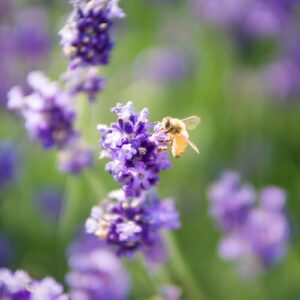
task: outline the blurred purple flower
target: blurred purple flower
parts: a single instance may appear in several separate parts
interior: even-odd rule
[[[22,9],[16,19],[15,29],[16,49],[18,52],[19,57],[27,60],[30,69],[40,67],[40,64],[43,63],[45,58],[50,51],[51,42],[51,38],[47,23],[47,13],[43,7],[30,7],[23,10]]]
[[[1,0],[0,5],[0,19],[1,21],[6,18],[11,16],[13,12],[15,7],[14,6],[13,0]]]
[[[247,210],[247,214],[236,223],[236,208],[237,203],[235,194],[237,189],[245,188],[240,183],[238,173],[226,172],[219,181],[210,189],[209,196],[211,202],[213,214],[212,215],[224,231],[225,235],[219,246],[219,255],[226,260],[236,262],[239,270],[249,275],[253,275],[261,269],[268,267],[278,262],[285,254],[289,238],[289,227],[288,222],[283,211],[286,198],[285,192],[280,188],[273,186],[264,188],[259,195],[251,188],[251,202],[248,203]],[[226,219],[231,217],[233,211],[233,222],[236,226],[223,226],[231,223]],[[235,185],[235,191],[231,188]],[[224,202],[220,207],[221,200]],[[224,210],[224,203],[227,204]]]
[[[63,207],[63,196],[61,192],[57,189],[52,187],[47,187],[40,191],[37,195],[35,199],[35,202],[42,215],[48,219],[52,221],[56,221],[59,217],[61,213],[61,211]]]
[[[20,87],[15,87],[8,93],[8,108],[18,112],[25,118],[25,126],[31,138],[40,142],[45,149],[53,148],[54,147],[61,148],[74,137],[76,133],[73,127],[73,123],[76,114],[72,106],[72,98],[66,93],[61,91],[55,82],[51,82],[43,73],[35,71],[29,74],[27,79],[28,85],[31,90],[29,94],[25,95]]]
[[[134,72],[137,79],[144,78],[153,82],[161,84],[168,84],[179,80],[185,77],[188,71],[189,65],[187,59],[187,55],[179,51],[175,50],[171,48],[155,48],[149,50],[138,57],[136,61],[135,68]]]
[[[16,145],[8,141],[2,141],[4,140],[0,141],[0,190],[5,185],[15,180],[16,179],[20,161],[19,160],[19,154],[17,150]]]
[[[66,280],[70,290],[70,295],[72,300],[100,300],[104,299],[117,300],[127,299],[130,289],[130,280],[129,276],[121,264],[121,262],[114,254],[110,252],[98,238],[92,235],[84,235],[73,244],[69,252],[69,263],[70,271],[67,275]]]
[[[20,72],[18,64],[16,50],[17,52],[16,46],[16,42],[14,34],[14,30],[13,27],[4,25],[2,27],[0,23],[0,67],[2,74],[5,74],[5,76],[2,76],[0,83],[0,104],[3,105],[6,101],[7,96],[7,91],[15,84],[20,80]]]
[[[135,251],[140,250],[146,254],[151,252],[160,253],[165,256],[162,251],[156,251],[161,245],[161,230],[168,230],[180,228],[179,217],[172,200],[161,201],[155,193],[145,193],[139,198],[126,198],[124,191],[120,190],[111,193],[107,196],[110,200],[105,203],[102,207],[96,205],[91,212],[91,216],[86,222],[86,229],[87,233],[94,234],[109,244],[114,246],[118,255],[126,255],[131,256]],[[159,257],[155,255],[149,260],[160,261]],[[116,201],[111,200],[116,198]]]
[[[0,84],[0,103],[6,103],[6,94],[11,87],[17,84],[23,84],[22,77],[29,71],[45,64],[48,53],[50,53],[51,39],[47,24],[47,16],[45,10],[41,7],[32,6],[20,11],[18,15],[15,16],[16,21],[14,24],[6,23],[0,24],[0,68],[3,74]],[[1,15],[1,9],[5,9],[10,1],[5,0],[1,0],[0,9],[0,17]]]
[[[63,149],[59,153],[59,168],[61,172],[68,173],[73,175],[77,175],[81,173],[85,168],[92,166],[94,158],[94,152],[81,144],[77,139],[72,140],[74,141],[70,141],[69,145]]]
[[[242,0],[193,0],[196,8],[200,15],[202,17],[207,21],[226,28],[234,32],[238,31],[255,37],[276,36],[282,32],[285,28],[293,23],[295,18],[294,14],[297,7],[297,2],[293,0]]]
[[[279,211],[283,210],[285,205],[286,199],[286,192],[281,189],[275,186],[270,186],[265,188],[261,191],[260,196],[261,206],[267,210],[274,211]]]
[[[67,90],[72,94],[70,95],[75,95],[79,93],[83,93],[87,94],[89,101],[91,102],[95,101],[97,93],[98,93],[104,89],[106,85],[106,81],[103,77],[98,74],[98,69],[95,67],[77,67],[79,68],[69,70],[63,77],[64,81],[65,81],[67,86]]]
[[[166,285],[161,288],[160,289],[161,294],[164,300],[181,300],[182,293],[181,289],[176,286],[172,285]]]
[[[299,82],[300,72],[300,39],[298,34],[293,40],[289,39],[284,39],[285,47],[281,50],[280,57],[276,59],[268,65],[261,71],[262,75],[262,79],[264,84],[265,90],[272,96],[280,99],[285,100],[296,98],[300,95],[300,86]]]
[[[4,234],[0,233],[0,266],[8,266],[11,262],[12,259],[14,255],[14,251],[13,246],[9,238]]]
[[[71,69],[80,66],[90,66],[105,65],[109,63],[110,53],[113,47],[113,40],[111,30],[113,23],[113,19],[122,17],[125,15],[118,6],[118,1],[114,0],[105,1],[99,0],[89,0],[85,1],[73,1],[73,10],[67,22],[60,32],[62,45],[64,54],[71,60]]]
[[[101,157],[107,157],[111,160],[106,166],[106,170],[114,176],[115,180],[123,185],[123,189],[127,196],[139,196],[141,192],[149,189],[157,184],[159,180],[159,175],[160,171],[169,168],[170,164],[167,153],[159,151],[156,139],[158,137],[153,134],[151,130],[155,125],[148,121],[149,110],[144,108],[141,112],[137,113],[131,101],[126,104],[119,104],[111,110],[118,116],[118,123],[112,123],[110,127],[103,125],[98,125],[98,131],[103,135],[99,142],[102,149]]]
[[[67,300],[69,299],[67,295],[63,294],[63,287],[50,277],[45,278],[37,281],[32,279],[26,272],[19,270],[13,273],[10,269],[0,268],[0,299],[23,300]]]
[[[269,266],[279,261],[284,255],[286,251],[289,233],[289,229],[288,224],[286,218],[281,211],[269,211],[264,208],[256,208],[251,211],[251,213],[245,226],[245,234],[251,246],[251,250],[254,254],[264,266]]]
[[[215,184],[210,187],[209,192],[209,198],[211,202],[210,212],[213,218],[215,218],[220,227],[225,230],[233,230],[240,227],[246,220],[251,209],[254,203],[256,195],[254,189],[249,185],[242,185],[238,174],[234,172],[225,172],[221,177]]]

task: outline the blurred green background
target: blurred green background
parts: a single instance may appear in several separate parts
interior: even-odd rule
[[[137,109],[149,107],[151,120],[156,121],[168,115],[180,118],[198,114],[202,120],[201,126],[191,133],[191,140],[200,147],[200,157],[189,148],[181,159],[172,159],[173,167],[162,174],[158,189],[162,197],[174,197],[181,215],[182,227],[175,234],[182,255],[195,279],[208,299],[300,299],[300,258],[299,229],[300,221],[300,141],[299,137],[300,115],[300,101],[278,101],[267,96],[255,74],[257,66],[254,62],[241,67],[239,56],[229,35],[200,22],[191,5],[185,1],[123,0],[120,4],[126,13],[126,18],[118,22],[115,32],[116,43],[110,65],[102,70],[108,81],[107,87],[92,106],[84,99],[77,99],[79,114],[78,127],[82,132],[86,142],[99,152],[97,144],[99,137],[95,127],[99,123],[109,123],[115,120],[109,109],[117,102],[133,101]],[[104,170],[105,161],[96,160],[93,168],[76,177],[64,175],[58,172],[55,151],[44,152],[39,145],[29,141],[21,119],[1,108],[0,115],[0,139],[15,141],[21,154],[17,181],[0,191],[0,230],[12,239],[14,254],[9,267],[25,269],[34,277],[51,275],[62,282],[67,269],[66,258],[66,249],[89,214],[92,205],[118,186]],[[288,192],[287,210],[292,229],[290,249],[284,260],[253,282],[247,282],[236,275],[234,267],[219,258],[216,250],[221,234],[208,214],[207,188],[226,168],[239,171],[245,181],[253,183],[257,189],[270,184],[279,185]],[[49,28],[53,38],[53,49],[41,66],[52,79],[56,80],[66,70],[68,62],[62,55],[57,33],[64,23],[70,10],[67,1],[24,1],[15,2],[17,11],[29,5],[43,5],[47,11]],[[182,75],[169,82],[158,82],[143,75],[144,59],[151,49],[164,49],[175,50],[184,54],[186,66]],[[56,221],[46,219],[36,206],[35,197],[39,190],[52,186],[64,194],[63,210]],[[140,275],[133,265],[138,263],[134,260],[129,263],[133,280],[132,299],[146,299],[151,296],[145,288],[146,283],[138,284]],[[260,60],[261,52],[250,52],[252,61]],[[180,278],[171,271],[170,278],[180,286]]]

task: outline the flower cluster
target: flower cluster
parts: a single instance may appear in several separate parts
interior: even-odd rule
[[[300,87],[298,81],[300,74],[300,35],[291,38],[289,37],[284,39],[284,43],[279,57],[272,61],[261,71],[263,81],[264,81],[267,92],[273,97],[284,100],[291,99],[293,100],[298,98],[300,94]]]
[[[129,276],[121,264],[120,260],[106,248],[103,242],[93,235],[83,235],[71,246],[68,257],[70,271],[66,277],[66,281],[70,289],[70,298],[73,300],[91,300],[89,299],[98,300],[104,299],[119,300],[127,299],[130,289],[130,280]]]
[[[26,300],[67,300],[69,299],[67,295],[63,294],[63,287],[59,284],[53,279],[49,277],[37,281],[32,279],[27,273],[23,271],[19,271],[13,272],[7,269],[1,268],[0,271],[0,299]]]
[[[1,141],[0,144],[0,189],[3,189],[4,186],[15,179],[17,175],[17,170],[18,170],[17,166],[19,162],[19,155],[17,150],[16,145],[15,145],[8,141]]]
[[[25,118],[25,126],[32,139],[40,142],[45,149],[55,148],[59,150],[59,167],[62,172],[77,174],[92,164],[93,153],[82,145],[78,133],[74,128],[76,114],[73,97],[80,93],[85,93],[90,101],[94,101],[98,92],[104,89],[106,82],[98,73],[98,66],[108,64],[111,50],[113,46],[111,29],[114,18],[119,18],[125,16],[115,0],[82,0],[78,1],[72,1],[73,11],[67,23],[60,32],[64,53],[70,58],[71,62],[69,70],[62,78],[66,87],[62,91],[57,84],[51,81],[40,72],[31,72],[27,79],[27,89],[22,90],[19,86],[12,88],[8,95],[8,108],[18,112]],[[40,36],[35,33],[29,34],[28,32],[33,32],[34,28],[24,27],[23,30],[28,30],[27,35],[32,36]],[[26,44],[30,50],[31,45],[36,51],[38,47],[32,42]]]
[[[80,1],[73,1],[73,10],[67,22],[60,31],[61,43],[65,56],[70,59],[70,67],[65,80],[73,93],[86,92],[90,100],[94,100],[97,93],[103,89],[106,81],[98,74],[98,67],[109,63],[111,51],[114,45],[112,30],[114,19],[124,17],[124,13],[118,6],[118,1],[114,0],[82,0]]]
[[[116,123],[112,123],[109,128],[103,125],[98,125],[98,131],[103,135],[99,142],[102,149],[101,157],[107,157],[111,161],[106,166],[106,170],[114,177],[117,182],[121,183],[127,196],[133,197],[140,196],[142,192],[148,190],[159,182],[159,172],[170,167],[170,163],[168,158],[168,154],[160,151],[158,144],[159,135],[152,133],[154,124],[150,123],[148,119],[149,112],[144,108],[140,113],[136,112],[132,103],[128,102],[127,104],[119,104],[111,110],[117,115],[118,120]]]
[[[75,174],[73,175],[79,174],[86,168],[92,166],[94,157],[94,152],[90,149],[80,143],[77,138],[70,143],[65,148],[60,151],[58,156],[59,162],[59,168],[62,172],[66,173]]]
[[[167,200],[161,201],[156,194],[151,192],[145,193],[140,198],[128,198],[122,190],[118,191],[112,192],[108,195],[108,200],[103,204],[103,208],[96,206],[92,208],[91,216],[86,222],[86,231],[97,236],[111,245],[115,247],[118,255],[131,255],[137,250],[141,250],[149,257],[146,253],[151,253],[161,246],[161,229],[167,230],[176,229],[180,226],[178,213],[172,200]]]
[[[61,90],[55,82],[51,82],[43,73],[36,71],[29,73],[27,80],[28,86],[27,91],[23,91],[21,87],[16,87],[12,88],[8,95],[8,108],[17,112],[22,115],[25,121],[25,126],[30,137],[34,140],[39,142],[46,149],[57,148],[60,152],[60,170],[67,173],[76,174],[80,173],[84,168],[92,165],[93,153],[89,150],[82,146],[79,140],[79,133],[75,130],[74,125],[76,114],[73,103],[73,100],[70,94]]]
[[[260,268],[268,267],[277,262],[284,256],[288,242],[289,230],[288,223],[283,211],[286,195],[282,189],[275,187],[265,187],[258,195],[250,185],[241,185],[239,175],[233,172],[226,172],[217,183],[212,186],[209,191],[209,198],[211,202],[211,215],[218,223],[220,227],[225,233],[225,238],[220,242],[219,253],[224,259],[237,262],[239,267],[242,268],[247,265],[247,272],[255,272]],[[253,263],[248,264],[249,260]],[[249,269],[250,265],[253,269]]]
[[[6,105],[6,95],[9,89],[14,85],[23,83],[23,77],[29,70],[44,66],[51,48],[51,38],[49,29],[47,25],[47,15],[43,7],[36,6],[32,6],[19,10],[15,9],[16,3],[11,0],[2,0],[0,6],[0,68],[3,75],[0,83],[0,105]]]
[[[231,33],[238,48],[242,53],[241,57],[245,58],[250,54],[257,53],[256,49],[257,45],[268,45],[266,48],[269,53],[265,51],[264,56],[269,58],[263,61],[259,61],[261,66],[258,73],[262,83],[262,87],[265,91],[267,95],[280,100],[296,99],[300,93],[298,82],[298,78],[300,73],[299,52],[299,43],[300,37],[298,27],[298,13],[300,6],[299,1],[291,0],[237,0],[233,1],[207,0],[194,0],[195,5],[201,16],[207,21],[217,25],[223,29],[226,28]],[[254,55],[255,60],[260,58]]]
[[[19,112],[25,120],[25,126],[29,134],[33,140],[39,140],[45,149],[56,147],[60,149],[65,146],[67,142],[71,140],[76,134],[73,124],[76,114],[72,106],[72,98],[66,93],[61,91],[58,86],[47,78],[40,72],[31,72],[28,76],[27,81],[30,92],[26,95],[20,87],[15,87],[8,93],[8,108]]]
[[[276,0],[265,1],[261,0],[238,0],[234,1],[206,0],[194,0],[196,6],[200,14],[208,21],[221,26],[226,27],[234,31],[241,31],[245,34],[248,34],[254,36],[275,36],[281,33],[288,26],[292,25],[294,12],[297,6],[297,1],[291,0],[280,1]]]
[[[95,101],[97,94],[105,88],[106,83],[105,79],[100,76],[96,67],[81,67],[73,70],[69,70],[63,77],[64,81],[66,82],[67,88],[71,95],[76,95],[80,93],[87,94],[89,101],[91,102]]]
[[[1,232],[0,233],[0,264],[2,267],[5,266],[9,265],[12,261],[14,257],[15,253],[12,241],[11,240],[7,235]]]

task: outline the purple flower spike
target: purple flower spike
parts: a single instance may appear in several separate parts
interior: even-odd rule
[[[61,38],[62,38],[61,43],[63,47],[64,54],[71,60],[71,67],[75,68],[82,65],[89,66],[105,65],[109,63],[110,53],[113,47],[113,40],[111,30],[114,18],[124,17],[124,15],[117,5],[117,1],[110,0],[106,1],[100,0],[89,0],[85,1],[74,1],[74,9],[67,22],[60,32]]]
[[[0,299],[23,300],[70,300],[67,295],[63,294],[63,287],[50,277],[47,277],[41,280],[37,281],[32,279],[26,272],[19,270],[14,273],[8,269],[0,268]]]
[[[73,244],[69,253],[69,263],[70,271],[67,276],[66,280],[70,288],[70,295],[72,300],[100,300],[104,299],[117,300],[127,300],[130,289],[130,279],[127,273],[121,264],[121,261],[112,253],[111,253],[97,237],[90,235],[84,235]]]
[[[76,139],[70,142],[68,146],[59,152],[59,168],[61,172],[77,175],[81,173],[85,169],[92,166],[94,158],[94,152],[90,149],[89,149],[84,146]]]
[[[232,230],[242,225],[245,221],[248,215],[255,200],[256,195],[254,190],[251,186],[247,185],[241,185],[239,175],[233,172],[225,172],[222,176],[220,180],[212,186],[209,190],[209,197],[211,201],[211,214],[216,220],[221,228],[225,230]]]
[[[147,51],[137,58],[135,69],[135,76],[137,79],[144,78],[153,82],[160,84],[169,84],[178,81],[183,78],[187,75],[189,68],[189,64],[186,53],[182,51],[177,51],[171,48],[153,48]]]
[[[139,113],[136,112],[132,103],[128,102],[127,104],[119,104],[111,110],[118,116],[118,122],[113,124],[109,127],[102,125],[98,125],[98,131],[103,135],[99,142],[101,149],[102,147],[101,157],[106,157],[111,160],[106,166],[106,170],[114,177],[117,182],[121,183],[127,196],[134,197],[140,196],[142,192],[148,190],[159,182],[159,175],[160,171],[169,168],[170,164],[167,153],[159,151],[157,136],[152,131],[154,124],[148,121],[148,110],[144,109]]]
[[[2,266],[6,266],[10,264],[14,255],[14,249],[11,241],[5,234],[1,233],[0,234],[0,265]]]
[[[26,58],[30,64],[31,67],[40,65],[36,62],[42,62],[45,58],[49,51],[51,44],[51,39],[49,30],[47,24],[47,12],[41,7],[32,7],[25,10],[21,11],[17,18],[17,22],[15,30],[16,38],[16,49],[20,50],[19,56],[22,58]]]
[[[286,199],[286,193],[281,189],[274,186],[264,188],[260,194],[256,193],[253,188],[249,189],[249,185],[242,186],[238,174],[233,172],[226,172],[221,178],[210,190],[209,195],[211,202],[211,207],[212,215],[219,224],[225,235],[219,246],[219,255],[225,260],[235,262],[242,275],[251,276],[255,276],[264,269],[278,262],[283,257],[286,252],[289,238],[289,225],[286,217],[283,211]]]
[[[94,102],[98,93],[104,89],[106,85],[106,80],[98,74],[98,69],[95,67],[79,67],[81,68],[72,69],[67,72],[64,76],[64,80],[71,95],[75,95],[79,93],[86,93],[90,102]]]
[[[291,0],[282,1],[274,0],[267,1],[261,0],[194,0],[195,6],[199,13],[206,21],[226,28],[232,31],[238,31],[251,36],[258,37],[276,36],[283,32],[283,30],[293,22],[293,17],[298,5],[297,1]]]
[[[6,141],[1,141],[0,144],[0,189],[7,184],[15,180],[17,176],[18,165],[19,161],[19,155],[16,146],[10,142]]]
[[[35,203],[40,212],[43,217],[50,220],[51,221],[57,221],[60,215],[63,208],[63,196],[62,192],[54,187],[47,187],[43,189],[37,194],[37,195],[35,199]]]
[[[73,122],[75,118],[75,112],[72,107],[72,100],[69,95],[61,91],[56,84],[57,83],[52,82],[41,73],[36,71],[29,74],[27,79],[29,87],[32,91],[26,96],[19,87],[15,87],[8,93],[8,108],[18,112],[25,118],[25,126],[32,139],[40,142],[45,149],[49,149],[54,147],[61,148],[74,137],[76,133],[73,127]]]
[[[260,196],[261,200],[261,206],[269,210],[280,211],[284,208],[286,200],[286,195],[285,191],[275,186],[269,186],[271,187],[267,187],[262,190]]]
[[[269,266],[279,261],[284,255],[286,251],[289,233],[288,223],[284,215],[280,212],[269,211],[261,208],[257,208],[252,210],[247,223],[245,227],[245,235],[251,246],[252,252],[258,257],[260,262],[265,266]]]
[[[135,251],[142,250],[147,256],[150,252],[161,253],[164,255],[163,251],[156,251],[157,247],[161,248],[161,229],[170,230],[180,228],[179,217],[172,200],[161,201],[155,193],[144,193],[140,198],[126,198],[125,194],[122,190],[109,194],[109,200],[104,204],[102,209],[98,205],[92,209],[91,216],[86,222],[86,229],[87,233],[94,234],[111,245],[115,247],[118,255],[124,255],[131,256]],[[118,201],[112,201],[112,198],[116,198]],[[157,261],[160,259],[156,257],[153,259]]]

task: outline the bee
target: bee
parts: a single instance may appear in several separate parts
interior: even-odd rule
[[[181,120],[176,118],[168,117],[163,118],[160,124],[160,128],[164,133],[168,135],[169,141],[168,146],[162,150],[167,150],[171,147],[171,152],[174,157],[179,158],[185,152],[187,145],[190,145],[192,149],[198,153],[200,153],[198,147],[189,140],[188,130],[192,130],[196,128],[200,123],[200,118],[196,116],[191,116]]]

